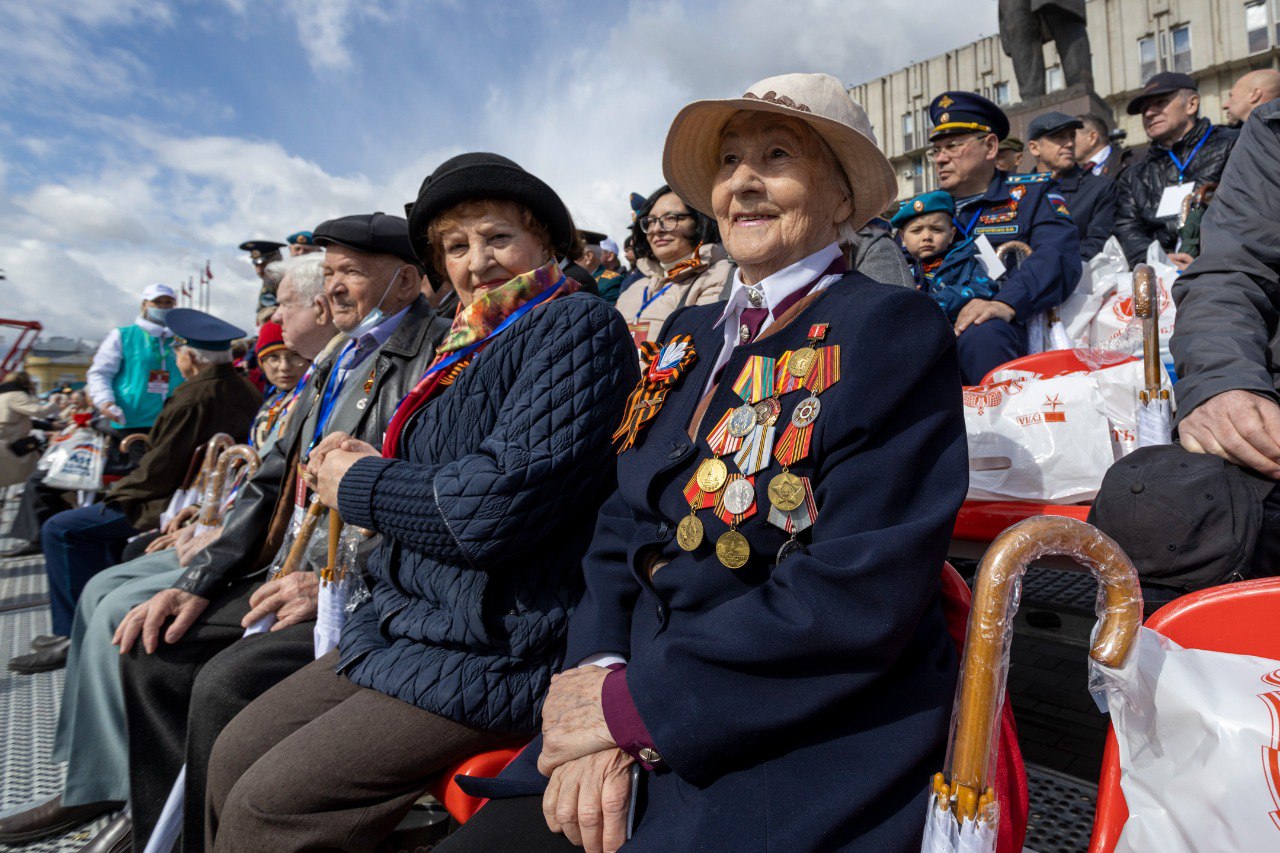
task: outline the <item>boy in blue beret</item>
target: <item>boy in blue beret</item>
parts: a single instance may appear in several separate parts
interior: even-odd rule
[[[954,223],[954,199],[943,190],[922,194],[904,204],[890,221],[896,228],[918,289],[925,291],[938,303],[951,323],[955,323],[961,309],[974,298],[989,299],[999,291],[999,282],[991,280],[979,258],[974,239],[968,238],[953,246],[957,230]]]

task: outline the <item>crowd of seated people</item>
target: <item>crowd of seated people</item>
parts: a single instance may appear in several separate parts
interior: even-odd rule
[[[1027,352],[1029,321],[1070,297],[1086,263],[1113,233],[1134,261],[1155,241],[1186,274],[1177,285],[1181,448],[1251,486],[1257,520],[1239,576],[1265,572],[1276,514],[1269,490],[1280,473],[1280,385],[1268,354],[1280,309],[1275,210],[1253,188],[1279,184],[1280,101],[1254,103],[1241,131],[1208,122],[1191,77],[1161,72],[1130,103],[1152,139],[1147,156],[1120,169],[1096,117],[1047,112],[1028,126],[1029,170],[999,168],[1011,124],[999,107],[973,92],[940,92],[929,106],[938,190],[905,200],[861,106],[828,74],[787,74],[753,83],[740,98],[691,102],[673,118],[663,150],[663,185],[636,201],[624,258],[607,235],[579,230],[559,193],[503,155],[474,151],[447,159],[424,178],[404,217],[354,211],[277,242],[245,243],[263,280],[254,335],[203,312],[178,307],[163,284],[146,288],[137,321],[112,331],[99,351],[86,395],[115,440],[143,434],[146,452],[90,506],[71,508],[28,467],[1,454],[8,483],[26,482],[17,538],[45,556],[53,629],[8,666],[26,676],[67,667],[53,757],[68,767],[63,791],[0,819],[0,844],[32,842],[116,813],[85,850],[221,850],[375,850],[441,772],[469,754],[506,747],[522,750],[499,777],[459,782],[489,803],[436,849],[453,853],[500,850],[918,850],[929,776],[943,764],[958,663],[944,619],[940,572],[969,477],[960,386]],[[1155,210],[1167,188],[1222,180],[1193,258]],[[174,498],[225,433],[253,460],[231,489],[178,506]],[[0,384],[0,427],[56,412],[19,374]],[[1000,276],[986,259],[1010,240],[1032,249],[1021,265]],[[253,337],[248,364],[234,364],[233,343]],[[840,796],[817,796],[839,774]]]

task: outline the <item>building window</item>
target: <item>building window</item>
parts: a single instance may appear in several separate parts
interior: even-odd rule
[[[1245,5],[1245,22],[1248,52],[1252,54],[1266,50],[1270,47],[1268,17],[1265,0],[1256,0]]]
[[[1053,92],[1061,90],[1065,88],[1065,82],[1062,70],[1058,64],[1047,68],[1046,73],[1045,88],[1047,92]]]
[[[1160,70],[1156,46],[1155,36],[1148,36],[1140,39],[1138,43],[1141,81],[1144,83]]]
[[[915,142],[915,119],[914,114],[909,112],[902,116],[903,150],[908,151],[912,150],[916,147]]]
[[[1189,24],[1172,28],[1170,38],[1172,47],[1170,64],[1171,70],[1181,73],[1190,73],[1192,69],[1191,56],[1191,36]]]
[[[918,195],[926,190],[925,177],[926,172],[923,158],[918,158],[913,161],[912,168],[912,190],[913,194]]]
[[[1009,84],[1006,82],[1000,82],[995,84],[992,91],[993,94],[992,101],[998,105],[1005,105],[1009,103],[1010,96],[1009,91]]]

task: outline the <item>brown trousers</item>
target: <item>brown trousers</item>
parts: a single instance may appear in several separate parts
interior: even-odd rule
[[[435,774],[466,755],[519,742],[513,736],[470,728],[371,689],[360,687],[334,672],[338,655],[334,650],[273,687],[244,709],[223,731],[215,745],[209,767],[206,808],[206,849],[220,851],[276,850],[281,851],[320,850],[370,851],[397,826]]]

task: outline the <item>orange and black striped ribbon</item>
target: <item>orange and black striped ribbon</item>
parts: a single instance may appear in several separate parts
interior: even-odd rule
[[[690,336],[682,335],[672,339],[664,347],[652,341],[643,342],[640,349],[641,361],[645,366],[641,380],[628,398],[622,422],[611,439],[618,444],[619,454],[633,447],[641,430],[648,425],[657,414],[674,384],[697,359]],[[665,348],[685,342],[686,348],[677,363],[660,368],[659,361]]]

